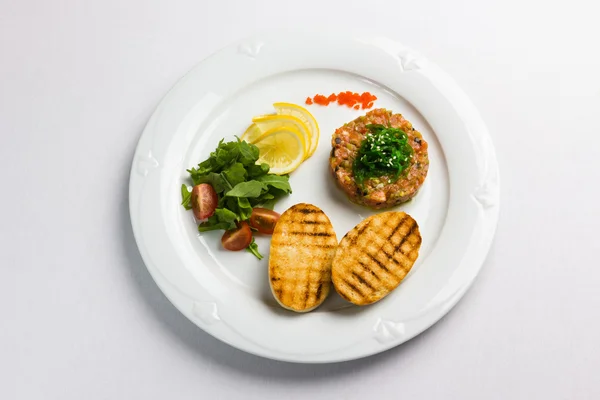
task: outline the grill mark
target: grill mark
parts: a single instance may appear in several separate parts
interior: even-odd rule
[[[338,291],[338,293],[344,300],[349,301],[350,301],[350,298],[340,291]]]
[[[307,214],[311,214],[320,212],[319,211],[319,210],[304,208],[303,208],[296,210],[296,211],[306,215]]]
[[[400,220],[396,226],[392,231],[392,233],[388,236],[387,240],[389,241],[397,232],[400,229],[404,222],[408,217],[407,215],[404,215],[401,220]]]
[[[370,253],[367,253],[368,256],[382,269],[388,273],[391,274],[391,273],[387,267],[381,262],[377,259],[376,260],[375,256]]]
[[[275,293],[278,299],[282,299],[282,289],[275,289]]]
[[[369,226],[371,224],[372,220],[368,220],[363,226],[357,230],[357,236],[361,235]]]
[[[293,231],[289,233],[290,235],[307,236],[330,237],[334,235],[333,234],[328,232],[307,232],[297,231]]]
[[[368,270],[374,278],[375,278],[379,281],[381,280],[379,276],[371,269],[366,266],[362,261],[358,261],[359,265],[361,265],[361,266],[364,270]]]
[[[315,247],[327,249],[331,249],[337,247],[337,245],[321,244],[310,244],[311,247]]]
[[[373,291],[374,289],[370,284],[359,275],[357,273],[353,272],[352,273],[352,274],[359,282],[367,287],[371,290]]]
[[[406,255],[402,250],[401,248],[408,238],[414,234],[414,231],[417,226],[416,222],[413,222],[413,223],[407,235],[404,236],[400,242],[396,247],[394,251],[396,252],[400,252],[402,254],[406,256]]]
[[[301,223],[305,224],[314,225],[324,225],[327,223],[323,221],[304,221]]]
[[[343,282],[348,286],[356,293],[357,293],[361,296],[364,297],[364,296],[363,292],[358,289],[355,285],[348,281],[344,279]]]
[[[322,286],[323,286],[322,282],[319,282],[319,285],[316,292],[316,299],[317,301],[321,298],[320,297],[322,290]]]
[[[390,260],[395,264],[393,265],[397,265],[397,263],[394,259],[394,255],[392,254],[390,254],[382,248],[383,249],[379,249],[387,256],[388,260]],[[395,255],[395,250],[394,253]]]

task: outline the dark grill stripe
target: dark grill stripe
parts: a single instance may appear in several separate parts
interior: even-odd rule
[[[369,253],[366,254],[372,259],[370,260],[372,260],[382,269],[388,273],[392,274],[391,273],[385,265],[377,259],[376,260],[375,256]]]
[[[322,290],[322,286],[323,286],[322,282],[319,282],[319,285],[316,292],[316,299],[317,301],[321,298],[320,297]]]
[[[327,223],[323,221],[322,221],[302,221],[302,224],[319,225],[323,225]]]
[[[402,226],[404,222],[408,217],[409,216],[405,215],[396,226],[393,230],[391,234],[388,236],[387,240],[389,241],[397,232]]]
[[[297,231],[293,231],[289,233],[290,235],[307,236],[330,237],[334,235],[333,234],[328,232],[307,232]]]
[[[350,282],[346,280],[343,280],[344,283],[348,286],[356,293],[357,293],[363,297],[365,297],[364,296],[363,292],[358,289],[355,285]]]
[[[379,281],[380,281],[380,277],[371,269],[366,266],[362,261],[358,261],[359,264],[359,266],[360,264],[364,271],[368,270],[371,274],[374,277]]]
[[[395,252],[399,252],[406,256],[406,254],[402,252],[401,248],[408,238],[414,234],[414,231],[417,226],[417,225],[414,221],[407,235],[405,235],[398,245],[398,246],[395,247]]]
[[[354,272],[352,272],[352,274],[359,282],[367,287],[371,290],[373,291],[375,289],[367,282],[369,281],[364,280],[361,276]]]
[[[306,208],[302,208],[295,210],[303,214],[310,214],[317,213],[320,211],[318,210]]]
[[[369,220],[369,221],[365,223],[362,227],[357,230],[357,236],[361,235],[369,226],[372,221],[373,220]]]

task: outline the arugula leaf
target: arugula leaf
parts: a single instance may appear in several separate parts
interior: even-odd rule
[[[220,174],[213,172],[208,173],[210,174],[194,177],[192,176],[195,185],[203,183],[207,183],[211,185],[217,194],[223,192],[226,188],[225,182]]]
[[[230,191],[226,192],[225,196],[230,197],[235,197],[246,198],[250,197],[252,198],[260,196],[263,190],[267,190],[267,186],[260,182],[255,180],[251,180],[253,181],[242,182],[234,186]]]
[[[251,242],[245,250],[254,255],[260,260],[261,260],[264,258],[260,253],[257,245],[254,238],[253,237]]]
[[[252,213],[253,208],[250,203],[248,199],[243,197],[238,197],[237,200],[238,211],[237,213],[239,216],[241,221],[244,221],[249,219]]]
[[[192,208],[190,203],[191,201],[191,193],[188,189],[186,184],[182,184],[181,189],[182,201],[181,205],[183,205],[186,210],[190,210]]]
[[[226,178],[229,184],[233,187],[240,183],[244,182],[246,179],[246,170],[242,163],[236,162],[222,172],[222,173]]]
[[[257,178],[256,180],[268,186],[285,191],[287,193],[292,193],[291,187],[289,183],[289,177],[285,175],[281,176],[271,174],[269,175],[264,175]]]
[[[239,161],[246,166],[254,165],[259,156],[259,150],[256,146],[244,141],[239,141],[239,157],[240,155]]]
[[[260,204],[262,208],[273,209],[276,202],[280,200],[283,196],[287,195],[288,194],[284,191],[279,189],[273,188],[271,188],[268,193],[268,197],[266,193],[264,196],[264,201],[258,204]]]
[[[272,193],[266,192],[265,192],[256,198],[250,198],[249,200],[252,206],[255,207],[264,204],[264,203],[269,201],[275,199],[275,197]]]
[[[205,232],[215,230],[219,230],[223,229],[225,230],[232,229],[230,223],[226,222],[218,222],[218,216],[214,215],[209,217],[207,221],[199,224],[198,229],[199,232]],[[233,225],[235,228],[235,223]]]
[[[263,164],[254,164],[247,167],[248,175],[250,178],[255,179],[268,173],[270,169],[269,165],[265,163],[261,163]]]
[[[274,198],[266,201],[261,204],[260,203],[261,207],[266,209],[273,210],[276,203],[279,199],[278,198]]]
[[[214,215],[215,215],[220,223],[229,223],[231,227],[227,229],[233,229],[235,226],[235,222],[238,217],[238,215],[234,212],[228,209],[224,208],[217,208]]]
[[[193,168],[189,170],[186,170],[192,175],[192,179],[195,176],[199,176],[207,174],[213,171],[214,167],[212,158],[210,158],[198,164],[198,168]]]

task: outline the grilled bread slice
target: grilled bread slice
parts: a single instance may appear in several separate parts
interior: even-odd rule
[[[326,298],[330,292],[331,278],[331,265],[338,243],[332,224],[324,212],[314,205],[302,203],[293,206],[282,214],[277,223],[272,237],[269,262],[269,274],[270,284],[274,297],[283,307],[296,312],[307,312],[319,306]]]
[[[344,236],[339,245],[332,266],[332,278],[336,291],[345,299],[357,305],[367,305],[382,299],[398,286],[412,267],[417,258],[422,239],[416,221],[409,215],[403,212],[384,212],[370,217],[364,220]]]

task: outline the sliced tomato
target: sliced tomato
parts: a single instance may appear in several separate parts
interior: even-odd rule
[[[251,227],[256,229],[261,233],[268,234],[272,234],[275,228],[276,224],[281,215],[271,210],[263,208],[254,208],[251,215],[249,222]]]
[[[222,246],[226,249],[232,251],[238,251],[244,249],[249,246],[252,240],[252,234],[251,230],[249,226],[246,222],[239,222],[236,229],[226,231],[223,236],[221,240]]]
[[[203,220],[213,215],[217,206],[218,202],[217,194],[211,185],[206,183],[205,183],[194,186],[191,195],[191,204],[194,215],[198,220]]]

